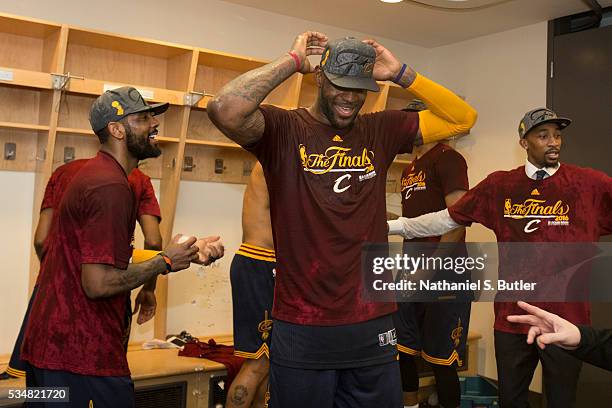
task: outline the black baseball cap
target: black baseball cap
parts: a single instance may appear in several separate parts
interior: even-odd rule
[[[558,117],[554,111],[546,108],[537,108],[526,113],[520,122],[519,125],[518,131],[520,138],[524,138],[530,130],[540,125],[547,123],[557,123],[561,129],[565,128],[570,125],[572,121],[570,119],[562,117]]]
[[[380,90],[378,85],[372,76],[376,58],[376,54],[375,50],[372,46],[352,37],[345,37],[345,38],[334,40],[328,43],[322,55],[320,66],[325,75],[331,83],[342,88],[363,89],[376,92]]]
[[[419,99],[413,99],[408,103],[406,107],[402,109],[402,111],[413,112],[419,112],[427,109],[427,107],[424,102]]]
[[[111,122],[115,122],[120,120],[128,115],[137,113],[150,111],[155,115],[163,113],[168,109],[170,103],[147,104],[139,91],[135,88],[126,86],[106,91],[93,102],[91,109],[89,118],[92,129],[97,132],[105,128]]]

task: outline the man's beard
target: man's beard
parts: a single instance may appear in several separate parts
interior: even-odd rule
[[[133,131],[129,125],[125,126],[126,132],[126,138],[128,151],[136,158],[139,160],[143,160],[149,158],[154,158],[160,156],[162,152],[161,151],[158,146],[154,145],[149,142],[148,135],[145,137],[139,137],[135,135]]]

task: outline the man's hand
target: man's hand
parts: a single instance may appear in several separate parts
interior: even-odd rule
[[[156,299],[154,291],[147,290],[143,288],[139,292],[135,300],[135,302],[133,314],[137,314],[140,309],[140,313],[138,314],[137,323],[140,325],[148,321],[154,317],[156,309]]]
[[[198,255],[199,259],[193,262],[206,266],[209,265],[224,256],[224,247],[222,242],[219,236],[210,236],[203,238],[199,239],[195,242],[195,246],[199,248]]]
[[[559,316],[532,305],[525,302],[519,301],[518,306],[530,314],[524,315],[512,315],[507,317],[507,320],[514,323],[523,323],[531,325],[527,337],[527,343],[532,344],[535,339],[539,347],[543,350],[547,344],[553,344],[568,350],[572,350],[576,348],[580,342],[581,336],[579,329],[573,324]]]
[[[387,80],[392,81],[397,77],[402,67],[402,63],[400,63],[392,53],[379,43],[372,39],[367,39],[362,41],[372,46],[376,52],[376,58],[373,73],[374,80],[383,81]]]
[[[196,241],[196,237],[190,237],[186,238],[180,234],[176,234],[172,239],[170,243],[163,251],[170,259],[172,263],[172,270],[173,272],[185,269],[189,267],[191,262],[197,262],[199,258],[198,254],[199,248],[195,245]]]
[[[312,55],[321,55],[327,45],[328,39],[326,35],[315,31],[307,31],[297,36],[290,51],[294,51],[300,61],[300,73],[305,74],[314,72],[314,68],[310,63],[307,56]]]

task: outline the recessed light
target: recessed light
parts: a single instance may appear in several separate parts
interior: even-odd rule
[[[399,3],[403,1],[404,0],[380,0],[381,2],[388,3]]]

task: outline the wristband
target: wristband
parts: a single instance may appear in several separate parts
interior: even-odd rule
[[[297,72],[300,72],[301,68],[301,63],[300,59],[296,53],[294,50],[288,52],[288,53],[293,59],[295,63]]]
[[[131,261],[133,263],[139,263],[144,262],[150,259],[151,259],[160,253],[160,251],[154,250],[133,249]]]
[[[404,63],[399,73],[393,82],[398,83],[401,79],[407,67],[408,66]]]
[[[172,262],[170,258],[164,253],[163,252],[159,252],[160,257],[161,256],[165,263],[166,269],[165,271],[160,274],[165,275],[166,275],[171,272],[172,272]]]

